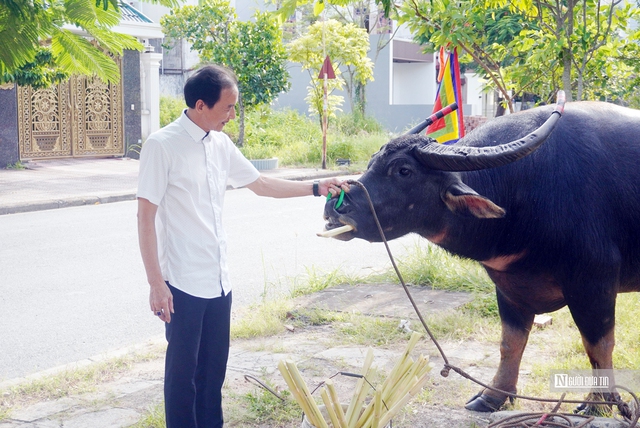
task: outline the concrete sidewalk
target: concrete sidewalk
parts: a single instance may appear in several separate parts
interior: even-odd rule
[[[31,161],[25,164],[26,169],[14,170],[0,169],[0,215],[83,205],[89,205],[135,199],[139,161],[127,158],[83,159],[75,159]],[[280,168],[261,172],[266,175],[295,180],[302,180],[340,175],[346,171],[313,169],[311,168],[301,169]]]
[[[137,361],[124,372],[116,375],[110,380],[97,384],[92,391],[68,395],[56,399],[35,401],[21,406],[15,406],[4,420],[0,420],[0,428],[123,428],[132,426],[163,400],[164,354],[166,343],[162,336],[134,347],[119,350],[29,376],[0,384],[0,394],[14,386],[68,371],[73,371],[116,358],[138,356]],[[268,428],[265,424],[247,424],[233,415],[234,397],[250,392],[258,395],[261,390],[244,376],[248,375],[276,386],[280,391],[287,388],[277,368],[280,359],[294,359],[309,385],[315,385],[342,370],[355,373],[362,367],[368,346],[339,343],[332,334],[332,326],[326,325],[285,329],[277,336],[232,340],[225,384],[223,391],[225,411],[229,411],[228,427],[241,427]],[[292,302],[294,308],[330,308],[334,310],[393,317],[412,313],[408,299],[398,299],[403,293],[396,284],[369,284],[352,287],[333,287],[315,295],[299,297]],[[441,424],[433,423],[434,416],[438,420],[443,416],[430,407],[427,415],[416,415],[408,422],[393,425],[399,427],[431,427],[466,428],[482,420],[484,416],[460,409],[446,409],[447,419]],[[451,293],[412,286],[414,296],[424,311],[434,312],[450,310],[469,300],[469,296],[463,293]],[[375,347],[375,366],[387,372],[391,369],[401,354],[405,345]],[[455,361],[498,359],[497,349],[487,352],[470,352],[465,347],[452,354]],[[335,381],[339,396],[350,397],[354,383],[347,378]],[[433,352],[428,341],[421,340],[418,351],[426,355]],[[420,328],[415,319],[404,328]],[[436,356],[430,359],[436,365],[443,364]],[[484,376],[490,376],[490,370],[485,370]],[[11,396],[5,392],[5,401]]]

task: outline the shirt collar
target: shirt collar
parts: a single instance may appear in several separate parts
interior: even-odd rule
[[[199,143],[203,141],[206,137],[210,135],[210,132],[206,132],[192,121],[186,114],[187,109],[185,109],[182,114],[178,120],[180,124],[187,132],[191,136],[195,142]]]

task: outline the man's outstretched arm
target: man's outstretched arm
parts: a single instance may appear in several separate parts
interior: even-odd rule
[[[278,198],[284,198],[306,196],[313,195],[313,189],[314,183],[311,181],[295,181],[260,175],[258,179],[246,186],[257,195]],[[335,177],[333,178],[328,178],[318,181],[318,191],[320,195],[325,196],[330,193],[335,196],[340,193],[342,185],[348,191],[348,185],[343,181]]]

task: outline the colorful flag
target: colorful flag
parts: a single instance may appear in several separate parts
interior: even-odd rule
[[[444,48],[440,48],[440,68],[438,78],[439,87],[433,111],[434,113],[440,110],[444,107],[455,102],[459,107],[458,109],[437,120],[427,127],[426,134],[430,137],[436,139],[439,143],[446,144],[452,144],[464,136],[464,125],[462,108],[461,83],[457,51],[456,47],[452,52],[446,53]]]

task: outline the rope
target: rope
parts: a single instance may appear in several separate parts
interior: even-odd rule
[[[257,383],[258,386],[269,392],[279,399],[283,402],[285,402],[285,399],[263,382],[251,375],[245,374],[244,377],[246,381],[250,382]]]
[[[442,377],[447,377],[452,370],[467,379],[485,388],[504,395],[513,399],[518,398],[531,401],[557,403],[558,399],[550,399],[526,396],[498,389],[488,385],[475,378],[460,368],[451,364],[439,343],[427,325],[408,288],[397,266],[376,213],[374,206],[368,191],[364,185],[360,181],[354,180],[348,180],[347,183],[359,187],[364,193],[375,222],[393,267],[408,298],[426,332],[438,350],[444,362],[444,366],[440,373]],[[556,407],[559,408],[560,402],[580,404],[605,405],[616,405],[621,409],[626,405],[621,398],[616,401],[600,401],[566,400],[559,402]],[[624,417],[624,423],[628,423],[630,428],[635,428],[637,423],[640,418],[640,404],[634,394],[626,388],[616,385],[615,388],[623,389],[631,394],[634,399],[636,404],[635,411],[636,415],[631,419]],[[546,426],[550,427],[555,426],[568,426],[566,425],[558,425],[553,422],[547,422],[541,417],[546,414],[537,414],[538,418],[536,425],[490,425],[490,427],[508,428],[509,427]],[[566,417],[561,414],[554,413],[547,415],[555,417]],[[582,424],[575,427],[582,427],[586,425]],[[574,425],[567,425],[571,427]]]

